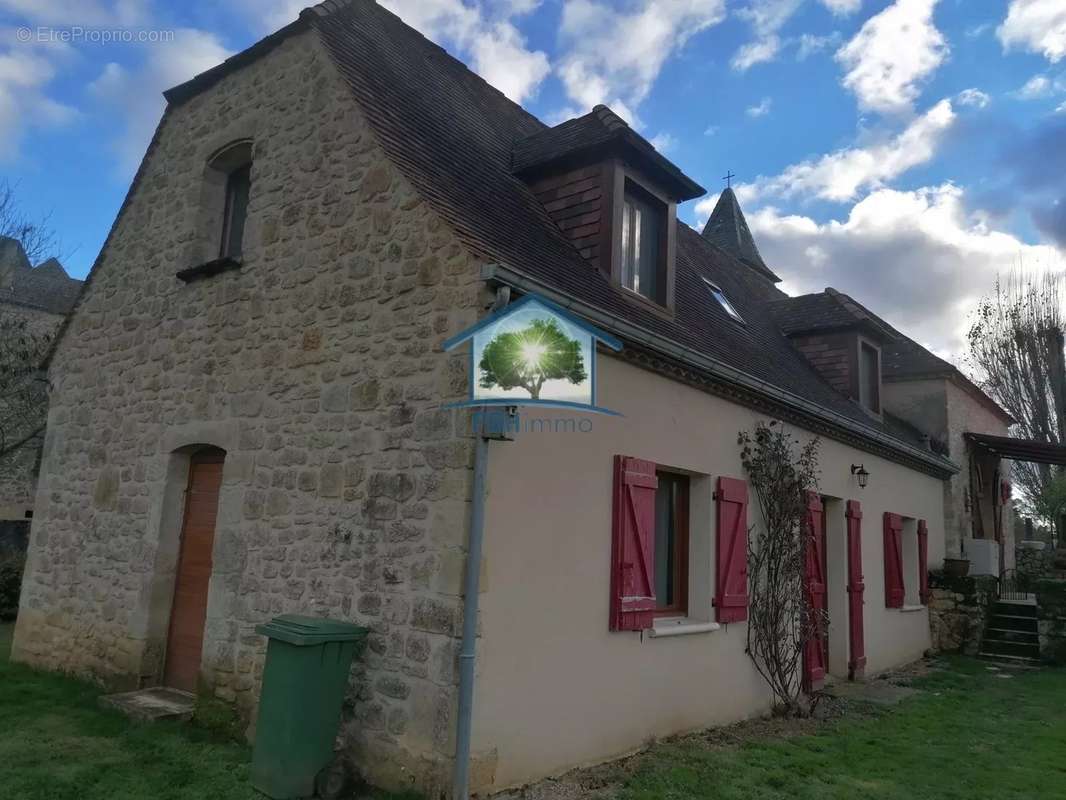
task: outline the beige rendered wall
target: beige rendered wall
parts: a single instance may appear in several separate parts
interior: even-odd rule
[[[454,746],[455,660],[469,500],[471,439],[456,434],[458,417],[440,406],[467,393],[466,356],[445,356],[440,342],[474,322],[484,301],[477,267],[449,230],[384,156],[358,107],[312,33],[292,38],[170,113],[52,365],[53,396],[14,651],[17,659],[127,688],[160,681],[190,446],[207,444],[226,449],[201,668],[202,688],[254,717],[266,642],[254,627],[280,613],[300,613],[354,621],[370,628],[369,645],[353,667],[341,734],[371,780],[396,788],[413,786],[431,796],[447,783]],[[207,158],[220,147],[247,136],[256,143],[243,269],[185,284],[174,273],[213,256],[201,215]]]
[[[971,481],[969,465],[969,446],[963,437],[966,432],[984,433],[1003,436],[1008,434],[1008,426],[1000,417],[978,402],[968,393],[953,383],[945,382],[952,458],[963,470],[949,482],[951,496],[947,506],[951,543],[955,535],[966,539],[972,536],[971,513],[965,510],[965,493]],[[1014,529],[1012,509],[1008,502],[1002,509],[1002,528],[1004,537],[1003,554],[1005,563],[1001,565],[1001,570],[1014,567]],[[994,537],[992,495],[987,493],[981,502],[984,511],[985,537],[990,539]],[[1001,479],[1012,480],[1010,460],[1001,460],[998,465]],[[986,475],[987,482],[991,485],[992,475]],[[989,464],[983,467],[987,474]]]
[[[479,773],[483,788],[502,788],[631,751],[652,737],[733,721],[765,711],[771,699],[745,652],[745,622],[711,632],[665,638],[608,630],[612,465],[615,454],[632,455],[707,477],[693,482],[690,529],[693,571],[714,572],[712,480],[721,475],[743,477],[735,437],[763,417],[757,413],[613,358],[601,356],[598,366],[599,403],[625,416],[590,416],[591,433],[519,433],[517,441],[490,445],[479,668],[474,721],[475,751],[486,768]],[[868,675],[920,657],[930,644],[926,609],[904,612],[884,608],[881,517],[888,510],[930,521],[930,566],[939,566],[943,556],[941,480],[823,438],[821,491],[830,497],[860,499],[864,509],[863,556],[866,585],[865,625]],[[846,619],[840,617],[844,594],[842,502],[830,502],[830,609],[836,609],[829,641],[847,639]],[[690,598],[690,615],[712,619],[709,585],[706,593]],[[871,474],[868,488],[860,490],[850,472],[851,463],[864,463]],[[564,413],[525,409],[525,417],[562,417]]]

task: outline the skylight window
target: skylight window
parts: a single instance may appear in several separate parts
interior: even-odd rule
[[[703,279],[712,295],[726,313],[734,320],[742,324],[744,323],[744,319],[732,304],[718,285],[705,278]]]

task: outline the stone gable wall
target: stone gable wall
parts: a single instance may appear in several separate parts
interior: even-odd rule
[[[372,781],[433,791],[445,782],[454,748],[456,659],[473,441],[463,435],[464,417],[440,407],[467,391],[467,355],[444,355],[440,342],[474,322],[485,300],[476,262],[382,153],[356,104],[313,34],[304,32],[167,114],[142,176],[52,365],[53,397],[15,648],[19,660],[91,676],[118,687],[157,682],[161,672],[189,447],[202,443],[226,449],[204,644],[203,691],[233,702],[253,723],[266,644],[254,626],[280,613],[327,615],[369,626],[369,646],[354,666],[340,734]],[[205,259],[202,217],[205,163],[220,146],[248,136],[256,142],[243,268],[185,285],[174,274]]]

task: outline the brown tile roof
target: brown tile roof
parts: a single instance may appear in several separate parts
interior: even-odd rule
[[[1013,419],[1005,410],[951,363],[939,357],[898,330],[850,296],[828,287],[824,292],[786,298],[771,303],[769,308],[783,334],[792,335],[859,328],[881,339],[882,355],[882,376],[885,381],[902,381],[933,377],[944,377],[953,381],[980,403],[1009,423],[1013,423]]]
[[[769,309],[782,332],[790,336],[802,334],[853,329],[860,329],[882,341],[889,341],[900,335],[893,331],[882,321],[849,296],[831,288],[827,288],[824,292],[784,298],[771,304]]]

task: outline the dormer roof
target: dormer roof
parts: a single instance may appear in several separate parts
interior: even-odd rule
[[[891,341],[899,335],[851,297],[830,287],[823,292],[780,299],[770,304],[769,309],[782,333],[789,336],[850,330],[859,330],[882,342]]]
[[[512,150],[512,169],[516,175],[527,176],[542,174],[545,170],[564,169],[615,155],[627,157],[636,163],[679,202],[702,196],[707,191],[683,172],[606,105],[598,105],[587,114],[571,119],[518,140]]]

